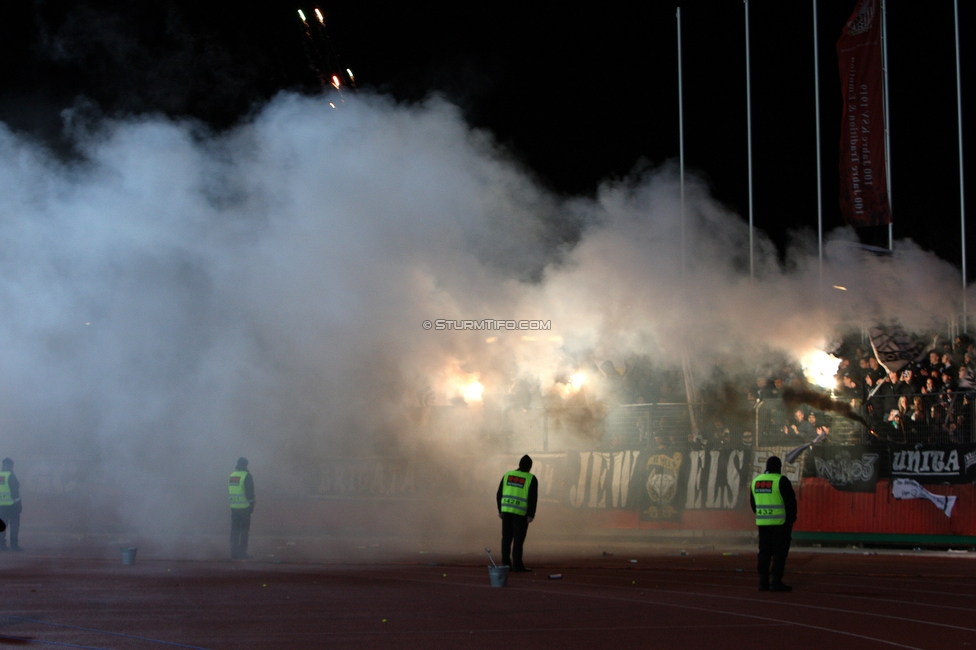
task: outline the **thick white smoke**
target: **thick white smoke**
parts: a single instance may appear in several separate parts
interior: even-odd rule
[[[702,374],[719,358],[735,357],[746,368],[771,349],[797,354],[821,342],[840,320],[873,322],[895,318],[917,330],[940,326],[955,309],[958,282],[952,267],[904,242],[893,259],[868,258],[847,243],[848,231],[833,234],[822,300],[815,251],[798,245],[783,271],[771,244],[759,234],[757,281],[748,278],[748,231],[742,220],[711,200],[703,183],[689,183],[683,273],[677,178],[669,166],[600,188],[595,199],[553,197],[444,101],[406,107],[372,95],[351,98],[334,110],[325,99],[282,95],[247,124],[215,137],[194,124],[151,118],[107,122],[80,137],[81,162],[60,162],[35,144],[0,127],[0,344],[4,369],[0,386],[0,454],[13,456],[35,482],[84,487],[92,502],[107,503],[134,529],[191,530],[201,518],[225,511],[223,484],[238,455],[248,455],[263,485],[298,494],[315,482],[322,457],[359,453],[410,454],[417,430],[408,413],[428,380],[439,403],[448,401],[447,377],[470,373],[496,393],[521,374],[549,387],[576,358],[623,359],[634,352],[652,354],[664,364],[677,363],[683,347]],[[436,319],[539,318],[553,324],[537,341],[522,341],[522,333],[425,331],[421,322]]]

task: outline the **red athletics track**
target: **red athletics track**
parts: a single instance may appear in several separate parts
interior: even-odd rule
[[[484,566],[461,565],[439,556],[437,564],[286,564],[141,560],[128,568],[115,561],[4,555],[0,561],[0,644],[78,648],[460,648],[495,647],[515,641],[522,647],[605,648],[617,643],[631,647],[744,648],[770,642],[790,648],[951,648],[976,646],[976,553],[863,554],[796,550],[790,557],[787,578],[796,590],[788,595],[757,592],[753,553],[738,549],[726,556],[719,550],[651,555],[553,561],[529,574],[512,575],[506,589],[491,589]],[[549,573],[562,573],[562,580],[548,580]]]

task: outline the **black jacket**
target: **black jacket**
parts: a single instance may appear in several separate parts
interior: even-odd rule
[[[797,503],[795,493],[793,489],[792,484],[786,476],[782,476],[779,485],[780,492],[783,498],[786,511],[786,521],[785,526],[792,527],[797,518]],[[754,513],[756,510],[756,505],[753,493],[750,488],[750,504]]]
[[[534,517],[536,513],[538,497],[538,479],[533,475],[529,488],[528,505],[526,517]],[[504,475],[500,481],[496,496],[496,503],[499,514],[501,511],[501,502],[504,483]]]

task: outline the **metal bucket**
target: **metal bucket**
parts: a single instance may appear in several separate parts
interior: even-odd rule
[[[509,572],[509,566],[494,566],[488,568],[489,575],[492,587],[505,587],[507,583],[507,579]]]
[[[122,563],[124,565],[130,565],[134,564],[136,556],[137,548],[133,547],[124,547],[120,548]]]

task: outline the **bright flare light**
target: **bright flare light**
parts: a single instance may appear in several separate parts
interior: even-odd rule
[[[306,21],[306,19],[305,15],[302,10],[298,9],[298,14],[303,23],[307,22]]]
[[[466,402],[481,401],[484,390],[483,386],[479,381],[476,380],[462,387],[462,395]]]
[[[340,81],[338,77],[339,76],[333,75],[332,78],[332,85],[337,89],[338,89],[340,85]]]
[[[322,25],[324,26],[324,18],[322,12],[318,9],[320,8],[315,8],[314,11],[316,15],[316,16]]]
[[[801,359],[801,364],[805,376],[809,382],[821,387],[830,389],[835,387],[836,383],[835,376],[841,359],[820,350],[816,350],[809,353]]]
[[[578,392],[585,382],[585,374],[581,372],[578,372],[571,375],[567,381],[563,382],[557,382],[554,387],[556,392],[564,399],[567,399]]]

